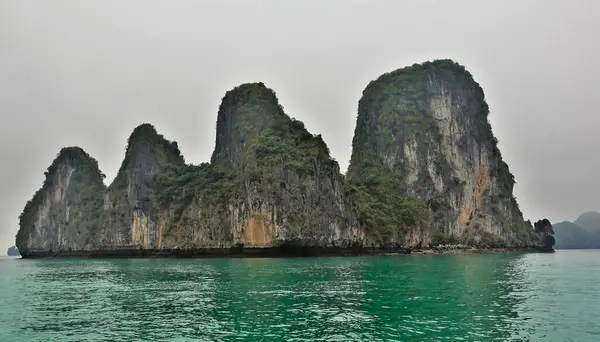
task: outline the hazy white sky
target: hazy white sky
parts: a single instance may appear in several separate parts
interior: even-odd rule
[[[20,211],[43,181],[43,174],[62,146],[79,145],[96,158],[110,183],[123,158],[126,141],[133,128],[143,122],[151,122],[166,138],[177,141],[188,162],[207,162],[214,147],[216,115],[221,98],[227,90],[243,82],[261,81],[275,90],[288,115],[303,120],[312,134],[321,133],[344,171],[348,164],[359,96],[366,85],[381,74],[413,63],[440,58],[451,58],[465,66],[483,87],[490,107],[492,126],[504,157],[516,179],[516,196],[526,217],[535,220],[546,216],[552,221],[572,219],[585,210],[600,210],[596,195],[600,185],[597,173],[600,168],[598,114],[595,94],[600,76],[600,49],[597,44],[600,27],[600,1],[522,0],[501,1],[461,0],[382,1],[332,0],[310,1],[140,0],[66,1],[0,0],[0,161],[0,255],[14,242]]]

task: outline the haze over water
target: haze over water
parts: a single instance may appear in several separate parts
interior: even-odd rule
[[[600,341],[600,297],[596,296],[600,266],[600,251],[559,251],[553,254],[356,257],[264,259],[52,259],[42,260],[0,259],[0,341],[357,341]]]

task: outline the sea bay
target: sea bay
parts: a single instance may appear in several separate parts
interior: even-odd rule
[[[0,341],[367,341],[600,341],[600,297],[596,296],[600,272],[600,250],[559,251],[555,253],[343,257],[284,258],[152,259],[0,259]]]

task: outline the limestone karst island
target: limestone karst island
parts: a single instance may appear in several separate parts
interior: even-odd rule
[[[216,144],[210,162],[199,165],[186,164],[176,142],[169,141],[148,124],[137,126],[129,137],[125,156],[115,180],[107,188],[96,160],[79,147],[64,147],[46,171],[43,185],[26,205],[20,217],[16,244],[23,257],[58,256],[111,256],[240,254],[327,253],[422,250],[441,245],[459,245],[480,248],[543,248],[546,232],[525,221],[513,194],[514,179],[502,157],[488,121],[488,109],[482,89],[464,67],[450,60],[438,60],[415,65],[384,74],[367,85],[359,102],[350,166],[344,176],[320,135],[310,134],[301,122],[289,117],[279,103],[275,93],[262,83],[242,84],[226,93],[218,110]]]

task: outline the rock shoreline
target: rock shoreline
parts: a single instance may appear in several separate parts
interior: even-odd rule
[[[521,253],[551,253],[555,250],[541,247],[522,247],[498,248],[463,246],[447,246],[415,249],[399,247],[391,248],[342,248],[330,247],[326,248],[312,247],[281,246],[266,248],[245,248],[241,247],[221,248],[175,249],[164,249],[154,250],[133,248],[77,251],[30,251],[22,254],[22,259],[51,258],[232,258],[275,257],[304,257],[339,256],[400,255],[441,255],[464,254],[498,254]]]
[[[441,248],[431,248],[427,249],[413,250],[410,254],[417,255],[438,255],[461,254],[501,254],[524,253],[553,253],[556,251],[552,248],[538,247],[516,247],[504,248],[472,247],[466,248],[454,248],[456,249],[448,248],[445,249]]]

